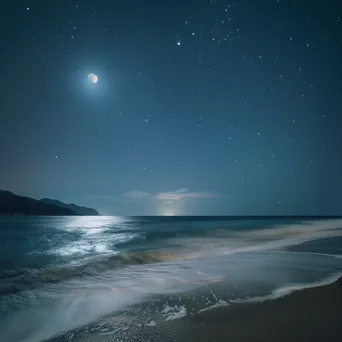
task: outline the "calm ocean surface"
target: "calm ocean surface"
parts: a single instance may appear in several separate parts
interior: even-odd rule
[[[81,335],[85,342],[87,336],[113,336],[135,325],[157,326],[162,321],[174,320],[227,305],[231,302],[259,301],[276,297],[297,289],[332,282],[342,274],[342,219],[284,218],[177,217],[100,217],[0,217],[0,341],[12,342],[25,341],[33,342],[48,340],[58,335],[60,341],[80,340]]]

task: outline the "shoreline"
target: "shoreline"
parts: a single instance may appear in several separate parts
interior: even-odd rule
[[[210,340],[223,341],[275,341],[279,342],[292,341],[308,341],[312,342],[325,341],[342,341],[342,276],[335,282],[325,285],[297,290],[285,296],[261,302],[249,303],[233,303],[227,307],[204,312],[189,319],[185,317],[183,327],[179,327],[182,336],[178,341],[206,341]],[[169,328],[176,328],[181,322],[173,321]]]
[[[300,342],[342,341],[342,276],[334,282],[296,290],[281,297],[262,301],[250,302],[234,302],[226,306],[216,307],[211,310],[204,310],[194,315],[187,315],[181,318],[160,323],[140,326],[131,323],[125,328],[121,328],[101,334],[91,333],[81,336],[73,336],[72,341],[87,342],[131,341],[133,337],[136,342],[198,342],[219,341],[242,342],[273,342],[302,341]],[[66,335],[53,338],[47,341],[54,342],[60,342],[69,341],[70,335],[67,339]]]

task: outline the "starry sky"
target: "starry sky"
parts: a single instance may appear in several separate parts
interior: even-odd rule
[[[342,4],[340,0],[313,1],[309,0],[169,0],[136,0],[124,1],[96,0],[22,1],[14,0],[2,5],[0,56],[2,74],[0,86],[0,188],[35,198],[49,197],[94,207],[103,214],[124,215],[342,215],[342,99]],[[91,72],[98,76],[98,83],[92,83],[88,76]]]

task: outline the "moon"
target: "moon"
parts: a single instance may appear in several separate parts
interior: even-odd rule
[[[88,76],[89,81],[94,84],[98,83],[99,79],[97,75],[94,73],[90,73]]]

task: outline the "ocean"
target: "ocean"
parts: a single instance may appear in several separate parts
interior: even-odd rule
[[[305,288],[332,283],[342,275],[342,219],[333,218],[291,217],[53,217],[14,217],[0,217],[0,341],[10,342],[71,341],[148,341],[141,334],[142,328],[151,332],[151,341],[167,341],[169,330],[161,330],[167,322],[197,320],[206,312],[221,312],[216,310],[230,310],[231,305],[269,301]]]

